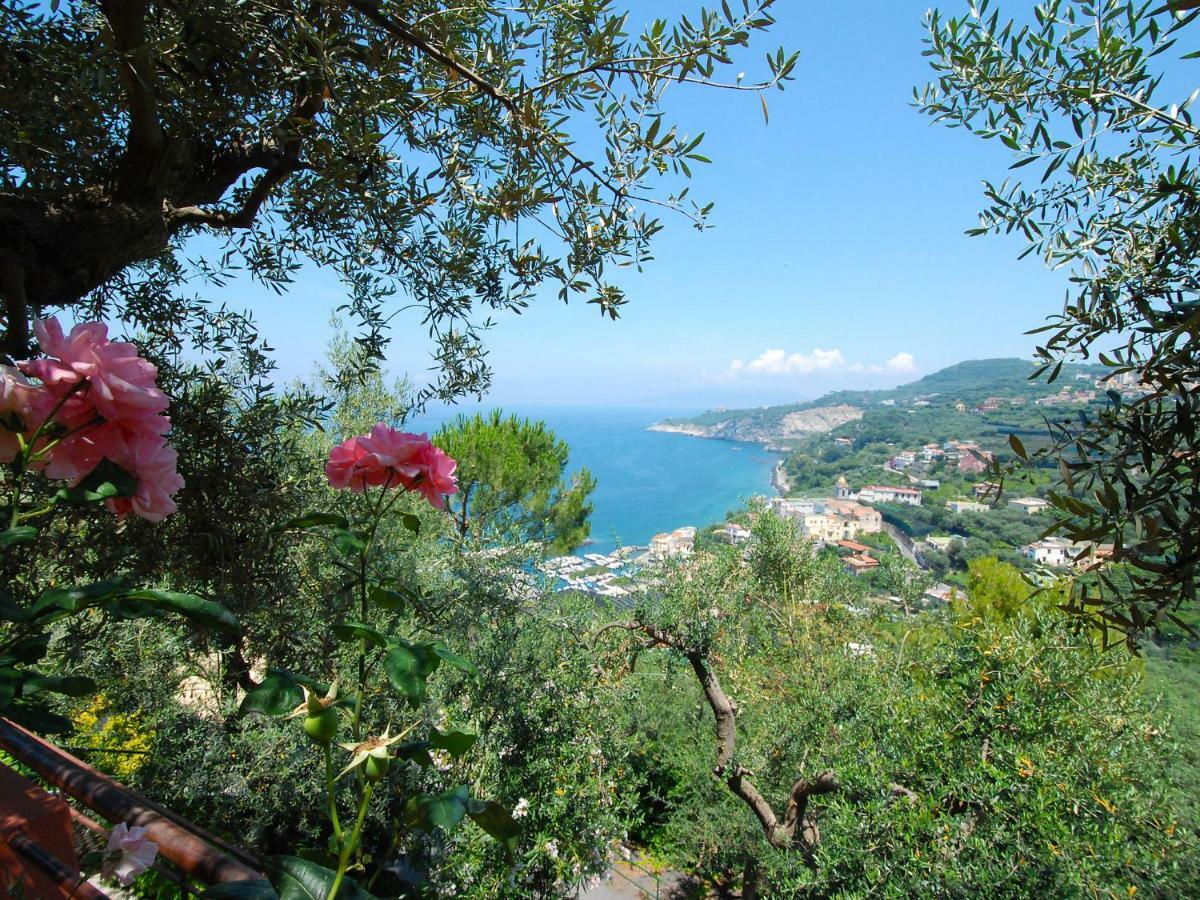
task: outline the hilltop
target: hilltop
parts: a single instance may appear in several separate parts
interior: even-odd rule
[[[755,408],[711,410],[694,417],[665,419],[651,429],[709,438],[790,444],[809,435],[827,433],[848,423],[864,419],[872,411],[908,409],[909,413],[951,411],[965,406],[972,409],[995,397],[1014,405],[1024,405],[1065,388],[1075,388],[1080,380],[1088,383],[1079,387],[1091,390],[1091,381],[1105,373],[1104,366],[1067,364],[1052,387],[1042,378],[1030,380],[1037,370],[1034,362],[1013,358],[964,361],[893,389],[836,391],[812,401]]]

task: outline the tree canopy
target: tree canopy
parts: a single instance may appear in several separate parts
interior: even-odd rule
[[[1196,168],[1200,131],[1189,109],[1198,94],[1169,97],[1168,57],[1196,58],[1177,42],[1194,36],[1195,3],[1048,0],[1023,17],[1009,18],[986,0],[970,3],[965,15],[946,17],[936,10],[928,15],[928,52],[937,80],[915,95],[922,110],[936,120],[1003,144],[1017,157],[1003,183],[985,182],[986,205],[974,234],[1017,233],[1050,266],[1069,270],[1072,287],[1061,312],[1048,319],[1037,354],[1053,378],[1070,359],[1094,357],[1111,369],[1110,405],[1101,413],[1048,421],[1054,444],[1028,455],[1018,439],[1012,443],[1017,455],[1058,459],[1064,487],[1050,495],[1065,535],[1078,542],[1112,544],[1111,563],[1077,580],[1068,608],[1133,636],[1195,601],[1200,549],[1200,475],[1197,419],[1200,414],[1200,297],[1196,262],[1200,244],[1200,176]]]
[[[505,416],[499,409],[486,415],[461,416],[438,432],[434,441],[458,461],[459,494],[451,499],[451,510],[461,536],[487,542],[538,542],[555,551],[568,551],[580,545],[589,536],[591,505],[589,498],[596,482],[586,467],[567,478],[569,448],[544,422]]]
[[[383,353],[389,321],[402,309],[415,309],[432,338],[439,376],[429,391],[445,397],[486,390],[489,374],[480,337],[493,310],[522,310],[543,285],[556,285],[562,299],[582,294],[614,318],[624,300],[608,268],[643,263],[660,222],[651,212],[675,209],[702,227],[710,206],[692,201],[683,182],[697,162],[702,135],[686,136],[668,121],[659,103],[668,85],[689,82],[755,92],[784,85],[797,57],[782,50],[768,55],[761,82],[720,76],[737,51],[772,24],[771,0],[751,0],[632,30],[629,13],[612,0],[539,0],[528,4],[350,1],[338,4],[209,0],[85,0],[49,3],[0,2],[0,282],[9,355],[26,350],[29,318],[55,308],[76,307],[89,317],[117,317],[172,345],[217,346],[239,323],[223,308],[210,306],[204,293],[242,273],[282,293],[306,262],[335,270],[348,288],[344,309],[359,320],[361,341],[374,357]]]

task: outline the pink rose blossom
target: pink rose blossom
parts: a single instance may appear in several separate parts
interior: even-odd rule
[[[76,324],[67,335],[54,317],[35,322],[35,332],[45,357],[18,363],[20,370],[42,382],[34,386],[17,374],[0,373],[0,414],[10,394],[24,404],[18,411],[30,437],[53,418],[54,429],[47,429],[37,442],[32,466],[50,479],[81,483],[105,458],[138,478],[135,496],[108,500],[109,507],[121,517],[131,512],[150,521],[158,521],[176,509],[171,497],[184,483],[176,470],[177,455],[163,437],[170,429],[170,419],[164,414],[170,402],[156,384],[157,370],[150,362],[140,357],[134,344],[110,341],[103,323]],[[0,428],[0,462],[11,461],[15,454],[16,437]]]
[[[430,444],[427,436],[401,432],[381,422],[375,425],[369,434],[359,438],[359,445],[367,451],[359,467],[369,473],[368,484],[374,485],[397,484],[406,490],[412,490],[417,482],[425,476],[425,455]]]
[[[358,466],[368,452],[361,445],[358,438],[350,438],[333,448],[326,465],[325,472],[331,486],[337,489],[349,489],[355,492],[364,492],[366,485],[366,477],[357,472]]]
[[[134,496],[113,498],[106,501],[108,508],[122,518],[130,512],[150,522],[160,521],[177,509],[172,497],[184,484],[184,480],[177,472],[177,452],[161,438],[137,438],[115,455],[111,460],[125,470],[137,475],[138,483]]]
[[[41,380],[52,400],[43,411],[47,414],[53,406],[86,379],[86,389],[72,395],[56,418],[68,428],[79,427],[97,415],[106,421],[119,424],[131,432],[156,435],[166,434],[170,422],[163,414],[170,401],[156,385],[157,369],[139,356],[135,345],[107,340],[107,326],[101,323],[76,324],[66,336],[57,320],[52,317],[35,323],[35,331],[45,358],[19,363],[22,371]]]
[[[374,426],[368,435],[350,438],[333,448],[326,466],[326,475],[332,487],[362,492],[369,487],[397,488],[420,492],[434,507],[444,507],[444,495],[458,491],[453,474],[457,465],[455,461],[431,443],[427,435],[401,432],[381,422]]]
[[[147,828],[138,826],[129,827],[126,823],[120,823],[112,828],[105,850],[114,857],[105,867],[106,874],[116,877],[122,887],[127,887],[153,864],[158,852],[158,844],[146,839]]]
[[[15,458],[19,448],[17,437],[17,431],[28,425],[31,417],[31,408],[34,401],[35,389],[25,377],[15,368],[5,365],[0,365],[0,462],[7,463]],[[12,426],[18,430],[11,430],[9,426]]]
[[[432,505],[440,509],[445,507],[445,495],[457,493],[458,489],[454,474],[458,462],[430,442],[423,453],[423,463],[425,470],[425,477],[416,484],[415,489],[421,492]]]

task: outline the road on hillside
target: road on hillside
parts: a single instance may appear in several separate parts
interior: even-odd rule
[[[922,569],[928,568],[924,565],[923,559],[915,553],[914,545],[908,535],[895,526],[885,521],[883,527],[886,533],[894,540],[903,556],[915,565]]]

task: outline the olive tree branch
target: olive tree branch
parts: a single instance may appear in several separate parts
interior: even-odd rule
[[[793,782],[782,822],[777,816],[771,805],[747,776],[752,774],[735,761],[737,705],[725,692],[717,676],[709,666],[705,654],[684,644],[665,631],[649,623],[620,621],[607,624],[596,631],[592,639],[593,646],[604,633],[616,629],[645,634],[650,640],[650,646],[662,646],[676,651],[687,659],[703,691],[714,718],[717,743],[716,757],[713,774],[724,781],[729,790],[746,804],[758,819],[768,843],[779,849],[800,847],[810,864],[819,835],[815,822],[806,814],[809,797],[839,790],[840,785],[835,773],[826,772],[813,779],[801,778]]]
[[[127,155],[153,154],[163,145],[163,133],[158,119],[154,83],[154,68],[145,32],[145,17],[149,0],[103,0],[101,8],[110,29],[114,46],[120,56],[118,74],[129,104],[129,119]]]

